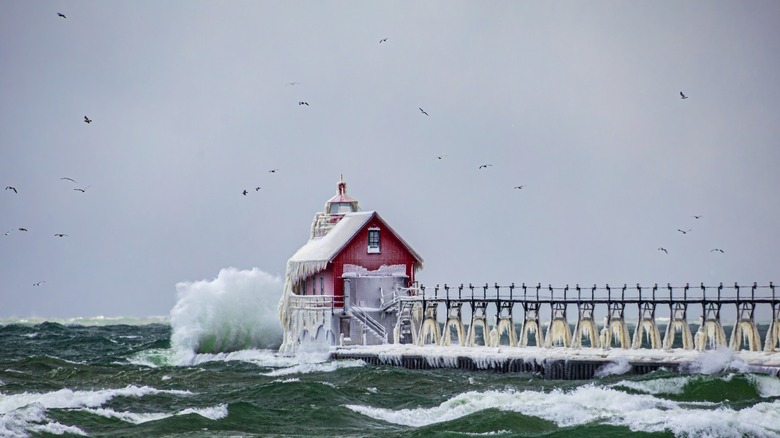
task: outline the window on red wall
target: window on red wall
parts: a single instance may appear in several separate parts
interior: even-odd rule
[[[377,228],[369,228],[368,233],[368,253],[380,253],[380,230]]]

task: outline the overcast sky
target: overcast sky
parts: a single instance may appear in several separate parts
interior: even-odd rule
[[[282,277],[287,259],[307,240],[312,217],[334,193],[341,173],[364,210],[377,210],[426,260],[418,279],[423,283],[629,284],[779,282],[780,237],[780,3],[773,1],[492,2],[72,1],[0,1],[0,186],[17,188],[0,192],[0,239],[0,317],[148,316],[168,314],[176,302],[176,283],[214,278],[223,267],[254,268]]]

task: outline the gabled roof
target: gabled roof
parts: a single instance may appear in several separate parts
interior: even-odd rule
[[[294,282],[299,281],[307,276],[325,269],[327,266],[370,220],[375,217],[381,221],[399,240],[414,257],[422,268],[423,260],[417,252],[391,227],[387,223],[376,211],[366,211],[362,212],[346,213],[343,217],[325,236],[311,239],[304,245],[287,261],[287,274]]]

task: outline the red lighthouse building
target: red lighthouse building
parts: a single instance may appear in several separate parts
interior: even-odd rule
[[[310,339],[326,338],[332,342],[355,342],[355,335],[364,343],[392,342],[392,329],[396,322],[394,303],[400,294],[415,281],[415,272],[422,267],[423,259],[376,211],[360,211],[358,201],[347,194],[346,183],[342,178],[337,185],[337,194],[327,201],[323,212],[317,213],[313,219],[309,239],[288,261],[284,295],[280,304],[280,317],[286,333],[285,344],[296,343]],[[330,318],[316,316],[327,308]]]

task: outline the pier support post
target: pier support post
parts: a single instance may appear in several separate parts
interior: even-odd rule
[[[732,351],[739,351],[744,341],[747,345],[749,351],[760,351],[761,347],[760,335],[754,320],[755,303],[744,302],[737,305],[737,320],[732,330],[729,346]]]
[[[627,349],[630,345],[630,338],[629,331],[624,319],[624,313],[625,303],[621,302],[612,302],[608,304],[608,316],[605,326],[601,332],[601,337],[600,341],[603,348],[610,348],[615,341],[621,348]]]
[[[524,317],[524,321],[521,332],[521,337],[519,341],[519,347],[527,347],[530,335],[534,337],[534,345],[538,347],[542,345],[541,340],[539,317],[539,302],[524,302],[523,304],[525,316]]]
[[[571,332],[566,317],[566,303],[551,303],[551,319],[545,339],[545,347],[560,346],[569,346],[571,343]]]
[[[582,348],[582,338],[588,339],[590,343],[590,347],[596,348],[600,348],[599,333],[596,324],[593,318],[594,303],[578,303],[578,312],[579,314],[571,344],[571,348]]]
[[[642,347],[644,335],[646,336],[651,349],[657,349],[661,346],[660,335],[655,319],[655,303],[647,302],[642,302],[639,306],[640,315],[634,333],[632,347],[634,349],[638,349]]]
[[[448,318],[444,328],[444,332],[441,338],[441,345],[446,346],[452,345],[452,331],[455,330],[457,338],[457,345],[464,346],[466,340],[464,337],[464,329],[461,317],[461,311],[463,302],[450,302],[447,310]]]
[[[663,348],[667,350],[672,348],[674,344],[676,333],[681,333],[682,348],[686,350],[692,350],[694,347],[693,337],[689,326],[686,319],[687,311],[687,303],[674,303],[672,306],[671,317],[666,329],[663,342]]]
[[[512,313],[512,302],[503,301],[498,304],[499,311],[498,314],[498,322],[496,330],[496,338],[493,347],[499,347],[502,336],[506,333],[508,337],[509,346],[513,346],[517,345],[517,340]]]
[[[468,332],[468,337],[467,346],[472,347],[476,345],[477,339],[477,328],[482,327],[482,346],[490,346],[489,336],[489,332],[486,317],[486,312],[487,302],[475,302],[472,311],[472,317]]]
[[[398,317],[393,332],[393,343],[398,344],[417,344],[418,340],[418,330],[421,318],[420,311],[421,304],[409,301],[401,301],[399,304]]]
[[[439,302],[437,301],[425,301],[424,318],[418,340],[418,345],[422,346],[430,344],[438,344],[440,341],[440,332],[437,320],[437,310]]]
[[[701,352],[709,348],[716,349],[722,346],[727,346],[726,337],[724,330],[720,322],[720,303],[710,303],[703,304],[704,310],[704,315],[700,321],[702,321],[695,336],[695,348]]]
[[[772,319],[766,335],[764,351],[769,352],[780,351],[780,303],[772,303]]]

